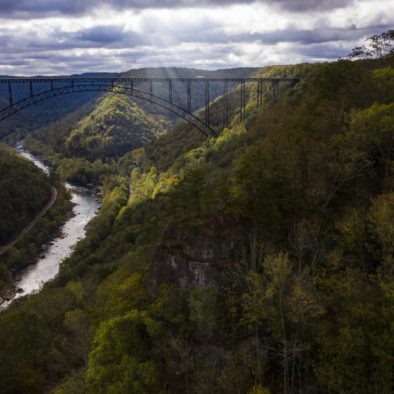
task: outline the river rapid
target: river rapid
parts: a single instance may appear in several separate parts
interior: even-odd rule
[[[58,237],[51,241],[49,245],[43,245],[42,251],[38,260],[35,264],[30,265],[25,269],[17,274],[15,278],[15,286],[24,291],[16,294],[12,300],[3,303],[0,308],[3,309],[16,299],[28,294],[39,291],[42,286],[57,275],[61,262],[71,254],[76,244],[85,237],[87,224],[97,214],[100,205],[94,191],[66,183],[65,186],[72,193],[73,213],[72,217],[65,222],[60,231]],[[33,162],[38,167],[48,174],[51,170],[40,158],[24,150],[22,145],[18,145],[16,149],[19,154]]]

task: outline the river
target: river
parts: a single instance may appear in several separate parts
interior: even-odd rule
[[[99,207],[99,203],[94,192],[86,188],[76,186],[66,183],[66,188],[71,192],[73,205],[73,215],[61,228],[60,235],[51,242],[50,245],[44,246],[40,257],[36,263],[28,266],[25,270],[19,272],[15,279],[15,283],[16,287],[22,289],[24,293],[17,293],[13,299],[2,304],[0,308],[5,309],[14,299],[40,290],[43,284],[54,278],[58,273],[61,262],[71,254],[76,244],[85,237],[87,223],[97,214]],[[19,154],[30,160],[38,167],[42,169],[45,173],[49,174],[51,170],[41,159],[24,150],[21,144],[16,149]]]

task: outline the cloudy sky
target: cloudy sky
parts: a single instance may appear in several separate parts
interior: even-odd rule
[[[65,74],[95,71],[123,71],[133,68],[153,66],[184,66],[210,69],[333,60],[348,53],[368,35],[379,33],[394,27],[394,0],[148,0],[0,0],[0,74],[18,75]]]

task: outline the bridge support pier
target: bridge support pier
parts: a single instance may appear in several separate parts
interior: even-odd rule
[[[246,109],[246,88],[245,83],[246,82],[242,81],[240,87],[240,119],[243,120],[245,115]]]
[[[262,106],[263,102],[263,86],[261,81],[258,81],[257,84],[257,106],[258,108]]]
[[[279,93],[280,89],[279,82],[275,81],[271,84],[273,84],[274,92],[274,97],[276,97]]]
[[[13,104],[13,95],[12,82],[10,81],[8,81],[8,87],[9,103],[11,107]]]
[[[34,95],[33,86],[33,84],[32,80],[29,80],[29,92],[31,99]]]
[[[189,79],[187,82],[187,112],[190,113],[192,112],[191,95],[191,82]]]
[[[227,128],[228,126],[228,81],[224,81],[223,86],[223,128]]]
[[[206,81],[205,86],[205,123],[209,128],[210,126],[210,85],[209,81]]]
[[[168,81],[169,97],[169,101],[172,105],[173,103],[173,85],[172,80],[170,80]]]

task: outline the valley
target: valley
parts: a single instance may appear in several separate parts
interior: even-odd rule
[[[216,136],[205,137],[191,126],[135,100],[110,93],[87,97],[78,109],[66,104],[56,120],[32,127],[25,139],[25,149],[49,162],[58,185],[68,181],[80,187],[99,187],[103,194],[99,212],[97,202],[85,201],[81,218],[66,231],[75,247],[60,265],[58,273],[40,291],[21,297],[0,313],[0,380],[3,393],[43,393],[66,394],[91,393],[201,393],[252,394],[310,392],[315,393],[388,393],[391,388],[393,289],[394,144],[393,57],[374,59],[211,71],[168,68],[131,70],[124,75],[216,75],[300,78],[300,83],[275,91],[269,86],[264,88],[262,106],[257,106],[255,86],[246,85],[244,116],[239,111],[240,86],[233,86],[229,94],[229,125]],[[223,100],[219,86],[211,101],[212,125],[219,130]],[[11,143],[22,137],[17,127],[5,140]],[[194,111],[199,112],[205,97],[201,90]],[[51,278],[57,269],[43,271]],[[60,260],[48,250],[48,259]],[[83,229],[89,219],[85,237]]]

